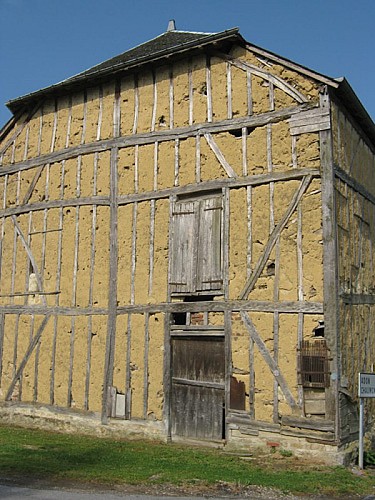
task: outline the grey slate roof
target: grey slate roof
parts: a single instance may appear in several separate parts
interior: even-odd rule
[[[141,65],[159,61],[163,58],[170,58],[185,52],[192,51],[212,45],[217,49],[229,42],[242,44],[257,52],[263,57],[273,59],[322,82],[329,85],[338,97],[344,103],[357,119],[371,140],[375,145],[375,124],[348,83],[345,79],[334,79],[320,74],[261,48],[246,42],[239,32],[238,27],[215,33],[205,33],[181,31],[171,29],[152,39],[125,52],[76,75],[56,84],[39,90],[9,101],[5,104],[14,114],[25,106],[31,106],[40,99],[50,95],[67,92],[74,88],[85,86],[117,73],[132,70]]]
[[[22,106],[30,103],[39,98],[59,91],[66,90],[83,83],[87,84],[88,82],[108,75],[112,75],[117,72],[124,71],[149,62],[165,57],[170,57],[182,52],[209,45],[214,43],[217,44],[229,41],[245,42],[239,32],[238,28],[231,29],[216,33],[208,33],[190,32],[173,30],[165,32],[157,37],[108,60],[85,71],[51,86],[39,90],[9,101],[5,104],[14,113]]]
[[[91,68],[83,73],[87,76],[103,69],[111,68],[116,66],[156,55],[165,51],[172,51],[186,44],[199,42],[211,37],[216,34],[187,32],[181,31],[168,31],[153,39],[127,51],[104,62]]]

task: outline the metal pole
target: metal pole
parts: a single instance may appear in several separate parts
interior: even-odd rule
[[[364,431],[363,433],[364,427],[364,398],[360,398],[360,402],[359,431],[359,468],[363,470],[363,454],[364,456],[363,449],[363,437]]]

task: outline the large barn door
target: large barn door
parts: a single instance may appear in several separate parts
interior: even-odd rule
[[[224,337],[213,337],[208,334],[192,333],[172,338],[172,388],[171,411],[172,435],[211,440],[220,440],[224,438],[225,364]]]

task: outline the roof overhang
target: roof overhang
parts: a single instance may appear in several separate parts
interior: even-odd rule
[[[13,114],[21,108],[27,106],[39,99],[49,97],[87,86],[107,79],[115,74],[124,74],[143,66],[158,63],[163,59],[169,60],[179,58],[187,52],[201,51],[207,49],[211,46],[219,47],[227,43],[237,41],[237,43],[246,44],[237,27],[223,32],[209,34],[201,39],[179,44],[164,50],[157,51],[152,54],[137,58],[105,68],[96,71],[88,70],[58,83],[8,101],[6,105]]]

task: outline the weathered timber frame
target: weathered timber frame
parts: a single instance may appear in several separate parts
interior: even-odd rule
[[[54,95],[50,109],[43,100],[18,116],[24,118],[0,149],[0,180],[5,188],[0,212],[0,277],[6,273],[4,254],[11,255],[11,276],[10,293],[1,293],[0,297],[9,299],[0,305],[0,382],[4,376],[3,352],[8,317],[12,317],[13,371],[4,399],[21,401],[27,375],[25,367],[35,361],[33,372],[34,383],[32,401],[38,402],[41,376],[38,370],[43,335],[51,337],[49,404],[57,405],[58,345],[61,341],[60,322],[68,325],[67,356],[67,388],[64,392],[65,407],[74,408],[74,366],[77,358],[76,341],[83,323],[85,359],[82,408],[91,411],[91,389],[95,375],[92,362],[95,322],[105,319],[105,350],[102,363],[101,423],[107,425],[116,414],[115,366],[118,345],[123,349],[121,400],[125,401],[123,420],[133,419],[133,383],[137,376],[132,361],[137,342],[136,329],[141,329],[143,374],[138,376],[138,419],[149,420],[153,322],[157,315],[163,318],[163,392],[162,421],[168,441],[173,439],[172,376],[172,340],[190,332],[224,339],[225,379],[220,391],[225,385],[224,426],[225,439],[230,440],[233,431],[257,437],[263,431],[300,437],[317,442],[338,444],[343,440],[339,398],[342,370],[339,304],[373,305],[372,294],[339,292],[338,246],[335,180],[339,179],[371,203],[375,203],[375,195],[335,163],[330,88],[338,88],[339,84],[250,46],[261,65],[231,56],[227,46],[213,45],[188,54],[185,86],[186,114],[184,126],[179,126],[178,85],[174,58],[165,58],[164,93],[160,92],[157,63],[147,66],[151,103],[145,127],[142,69],[136,67],[125,70],[116,69],[111,82],[98,77],[95,131],[90,133],[89,88],[83,89],[81,125],[77,133],[73,93],[66,100],[66,135],[58,149],[59,94]],[[220,291],[194,290],[190,295],[172,291],[173,207],[177,201],[209,198],[212,194],[222,199],[221,235],[223,279]],[[293,314],[293,336],[297,350],[306,335],[308,316],[324,318],[326,339],[330,357],[330,384],[325,389],[325,418],[317,420],[305,414],[303,387],[289,378],[283,365],[283,318]],[[323,300],[307,300],[303,247],[306,221],[303,204],[310,195],[320,193],[323,237]],[[232,296],[230,279],[231,204],[240,190],[243,221],[247,231],[243,244],[246,250],[243,283]],[[246,357],[249,369],[241,372],[249,389],[247,411],[230,408],[233,344],[237,319],[248,346]],[[283,300],[282,269],[283,237],[289,224],[295,227],[296,299]],[[155,301],[157,286],[158,209],[169,207],[167,244],[168,263],[166,294]],[[95,300],[95,276],[100,270],[98,234],[102,212],[108,213],[108,281],[106,300],[99,305]],[[80,233],[83,213],[89,214],[89,246],[88,301],[84,307],[79,303]],[[257,418],[255,360],[261,361],[269,374],[272,411],[267,422]],[[313,97],[273,72],[270,60],[325,84]],[[120,301],[121,214],[129,214],[128,241],[129,301]],[[68,211],[72,213],[72,281],[68,300],[63,301],[64,226]],[[149,268],[144,286],[152,300],[138,302],[136,280],[142,265],[138,253],[142,243],[139,230],[145,205],[149,219],[143,265]],[[267,226],[260,253],[255,252],[257,220],[254,215],[257,189],[263,187],[269,212],[264,216]],[[55,291],[44,290],[45,265],[48,254],[48,239],[55,231],[57,243]],[[290,150],[290,164],[285,168],[278,169],[275,144],[276,128],[281,123],[286,126]],[[300,160],[299,141],[304,134],[313,134],[319,144],[320,156],[314,168]],[[256,128],[263,128],[265,155],[259,171],[250,164],[249,138]],[[215,60],[223,65],[224,110],[218,121],[215,108]],[[253,298],[270,260],[273,266],[273,290],[268,301]],[[129,191],[121,191],[119,172],[121,151],[129,147],[131,158]],[[15,280],[19,266],[16,255],[24,251],[27,268],[35,275],[37,290],[30,290],[30,272],[23,279],[21,289]],[[159,169],[166,142],[172,158],[170,180],[163,185]],[[30,316],[29,341],[20,356],[19,324],[26,315]],[[84,160],[88,155],[93,162],[91,194],[83,193]],[[272,347],[255,321],[258,313],[269,313]],[[184,181],[183,144],[191,143],[191,177]],[[243,117],[237,118],[235,77],[241,73]],[[277,205],[278,185],[287,184],[293,188],[285,205]],[[201,59],[201,91],[197,102],[193,58]],[[204,150],[208,152],[218,174],[214,179],[205,177]],[[224,132],[230,140],[237,141],[238,162],[225,152]],[[142,153],[147,148],[150,153],[147,190],[142,187],[144,168]],[[60,167],[59,197],[51,198],[51,176]],[[258,100],[254,91],[258,81],[264,87],[265,109],[257,113]],[[107,158],[108,189],[102,193],[98,176],[103,175],[102,156]],[[67,198],[65,182],[73,163],[75,188]],[[131,87],[129,127],[124,121],[123,103]],[[178,314],[186,314],[186,324],[179,330],[173,322]],[[21,177],[28,172],[29,189],[21,196]],[[7,250],[3,241],[10,225],[13,246]],[[46,148],[43,127],[49,119],[51,131]],[[35,114],[36,140],[32,142],[30,122]],[[221,323],[218,327],[210,324],[209,314],[216,314]],[[15,203],[7,204],[7,192],[16,190]],[[21,133],[26,138],[20,154],[16,147]],[[158,113],[162,100],[164,113],[161,131]],[[285,107],[278,102],[279,92],[287,96]],[[43,196],[38,199],[34,194],[44,182]],[[199,313],[203,322],[197,326],[191,320]],[[57,214],[53,227],[48,220],[51,212]],[[109,85],[113,85],[113,97],[108,99]],[[39,237],[40,251],[32,243]],[[34,145],[36,157],[28,153]]]

